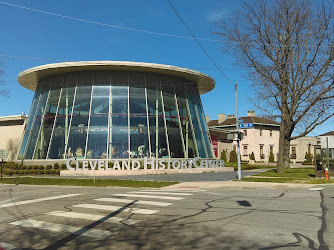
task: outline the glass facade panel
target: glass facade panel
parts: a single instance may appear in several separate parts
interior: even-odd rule
[[[193,130],[191,125],[190,118],[191,117],[189,111],[187,107],[185,91],[184,86],[185,82],[178,79],[176,79],[176,82],[174,82],[178,105],[180,119],[182,128],[182,132],[184,140],[185,148],[185,157],[188,158],[193,158],[197,156],[197,152],[195,143],[193,137]]]
[[[70,124],[70,129],[66,153],[67,158],[75,156],[78,159],[83,159],[85,155],[86,142],[87,138],[88,124],[91,100],[92,89],[93,79],[93,75],[86,72],[80,72],[78,77],[78,81],[72,117]]]
[[[180,126],[179,122],[178,111],[176,105],[176,98],[174,90],[174,85],[170,76],[161,76],[161,86],[163,95],[163,99],[165,115],[169,143],[170,151],[170,158],[184,158],[184,151],[183,147],[182,134],[180,130]]]
[[[39,101],[40,95],[42,91],[42,84],[38,85],[34,96],[33,101],[28,118],[27,124],[25,129],[20,149],[18,154],[18,158],[19,160],[23,159],[30,133],[32,124],[33,123],[37,107]]]
[[[159,75],[155,74],[146,74],[146,80],[147,102],[148,106],[149,128],[150,135],[151,153],[151,157],[164,158],[168,157],[167,143],[166,136],[166,131],[163,113],[162,108],[161,94],[160,83]]]
[[[107,158],[107,148],[108,128],[109,106],[109,100],[110,86],[93,86],[93,92],[91,109],[90,116],[90,121],[87,147],[86,158],[91,159],[103,159]]]
[[[204,118],[203,110],[196,84],[184,79],[153,73],[100,70],[59,74],[41,80],[38,84],[19,153],[19,159],[63,159],[74,157],[81,159],[121,159],[151,157],[162,158],[192,158],[198,156],[203,158],[212,157],[210,141],[207,135],[208,131]]]
[[[194,92],[195,85],[193,84],[185,84],[186,95],[187,97],[189,109],[191,116],[192,123],[194,131],[199,157],[203,158],[207,157],[203,139],[199,118],[196,111],[195,97]]]
[[[71,118],[72,113],[73,103],[77,80],[77,74],[68,74],[63,76],[65,82],[62,89],[54,127],[50,145],[49,149],[48,158],[53,159],[60,159],[65,158],[65,146],[68,138],[69,126]]]
[[[148,138],[147,115],[146,105],[145,82],[145,77],[144,73],[140,73],[130,72],[129,77],[129,86],[130,84],[129,93],[129,102],[130,128],[130,150],[129,154],[130,158],[142,158],[145,156],[149,156],[149,143]]]
[[[109,159],[122,158],[129,158],[129,133],[128,108],[129,104],[128,95],[129,90],[128,83],[128,74],[125,72],[114,72],[111,74],[111,78],[110,109],[110,115],[109,142]]]
[[[41,121],[44,114],[45,108],[49,93],[49,90],[51,85],[48,78],[42,83],[43,85],[42,93],[40,97],[40,98],[34,119],[33,125],[32,125],[30,134],[29,139],[27,144],[27,148],[25,154],[24,159],[32,159],[34,152],[35,147],[41,124]]]
[[[202,130],[204,136],[203,137],[204,142],[207,153],[208,158],[213,158],[213,154],[210,140],[209,131],[205,118],[204,112],[200,98],[194,98],[197,112]],[[199,94],[197,88],[194,88],[194,93],[199,96]]]
[[[34,155],[34,159],[46,159],[47,154],[50,140],[53,127],[57,110],[60,93],[61,89],[61,85],[56,84],[57,79],[54,79],[50,92],[47,105],[44,114],[38,140],[37,143]]]

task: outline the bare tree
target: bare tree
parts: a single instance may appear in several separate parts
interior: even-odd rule
[[[280,117],[279,156],[277,166],[278,172],[282,172],[290,166],[289,152],[291,140],[304,136],[333,116],[333,104],[334,88],[333,75],[334,45],[333,14],[332,3],[328,2],[301,0],[256,0],[252,1],[244,1],[242,8],[229,18],[218,20],[216,34],[224,41],[225,48],[233,52],[238,64],[249,69],[249,77],[252,81],[257,100],[253,103],[263,111]]]
[[[10,161],[14,161],[19,149],[19,141],[14,139],[9,139],[7,142],[7,148],[6,146],[7,156],[7,160]]]
[[[3,69],[3,64],[0,63],[0,85],[3,85],[2,78],[2,77],[5,73]],[[6,89],[2,88],[4,89],[0,89],[0,96],[8,96],[9,92],[9,91],[10,90]]]

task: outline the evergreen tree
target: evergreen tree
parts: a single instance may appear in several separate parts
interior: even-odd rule
[[[230,153],[229,158],[229,162],[237,162],[237,157],[236,150],[232,150]]]
[[[221,153],[220,159],[225,161],[226,163],[227,161],[226,151],[224,149]]]
[[[275,158],[273,152],[270,152],[269,158],[269,162],[275,162]]]
[[[250,159],[255,161],[255,156],[253,150],[250,157]]]

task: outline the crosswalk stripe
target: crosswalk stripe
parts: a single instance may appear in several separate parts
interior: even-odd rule
[[[74,207],[87,208],[104,210],[111,211],[116,211],[132,213],[139,214],[143,214],[148,215],[153,214],[159,212],[158,210],[143,209],[135,208],[125,208],[117,206],[106,205],[92,204],[78,204],[73,206]]]
[[[188,189],[177,189],[167,188],[167,187],[163,189],[156,189],[142,190],[145,191],[151,191],[155,192],[155,191],[159,192],[162,191],[171,192],[169,191],[174,192],[174,191],[177,192],[183,192],[190,193],[195,192],[193,193],[199,192],[203,192],[207,190]]]
[[[15,221],[8,224],[14,225],[32,228],[42,229],[49,230],[55,232],[68,232],[73,233],[77,235],[81,235],[99,239],[103,239],[109,236],[114,235],[117,233],[112,233],[108,231],[96,229],[89,229],[89,228],[73,226],[47,222],[43,221],[39,221],[30,219],[25,219],[23,220]]]
[[[157,192],[141,191],[133,191],[128,193],[138,193],[147,194],[151,194],[155,193],[153,194],[173,195],[188,196],[192,195],[194,194],[186,193],[178,193],[172,192],[174,193],[168,192]]]
[[[62,195],[50,197],[41,198],[30,200],[21,201],[17,202],[13,202],[0,205],[0,208],[15,206],[27,204],[39,202],[44,201],[59,199],[64,198],[76,196],[80,195],[82,194],[69,194],[67,195]]]
[[[162,206],[168,206],[174,204],[172,203],[158,202],[154,201],[150,201],[132,200],[128,199],[110,198],[99,198],[94,200],[99,201],[113,202],[126,203],[132,203],[145,205]]]
[[[113,196],[119,196],[134,197],[147,198],[158,199],[175,200],[181,200],[185,198],[180,197],[161,196],[148,195],[132,194],[113,194]]]
[[[107,219],[103,219],[107,216],[102,215],[98,215],[82,213],[72,212],[58,211],[55,211],[46,213],[48,215],[64,217],[71,218],[88,220],[93,221],[97,221],[102,220],[105,222],[112,223],[129,225],[133,225],[141,221],[141,220],[126,219],[118,217],[111,217]]]

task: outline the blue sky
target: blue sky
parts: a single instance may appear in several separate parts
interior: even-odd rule
[[[10,97],[0,97],[0,116],[14,115],[23,112],[28,114],[33,96],[33,92],[24,88],[17,83],[17,75],[24,70],[40,65],[62,61],[111,60],[146,62],[165,64],[195,69],[209,75],[215,79],[216,87],[210,92],[201,96],[205,112],[212,119],[217,119],[218,113],[235,114],[235,96],[233,84],[227,82],[223,75],[216,70],[214,66],[194,40],[132,31],[57,17],[3,4],[3,2],[61,15],[107,24],[126,27],[134,29],[184,36],[191,36],[171,8],[167,0],[147,0],[143,1],[125,0],[120,1],[110,0],[89,1],[69,0],[12,0],[0,1],[0,25],[1,29],[0,50],[0,61],[6,74],[2,78],[4,87],[10,89]],[[231,15],[234,10],[239,8],[242,1],[200,0],[171,0],[174,6],[197,38],[217,39],[213,34],[216,29],[214,22],[215,18]],[[254,110],[248,98],[253,98],[249,82],[245,77],[246,71],[237,70],[234,64],[235,60],[231,55],[222,53],[222,44],[214,41],[200,41],[202,45],[225,74],[232,80],[238,82],[239,88],[239,116],[246,116],[248,110]],[[331,122],[316,129],[311,135],[316,135],[332,130]],[[37,59],[43,58],[48,60]]]

